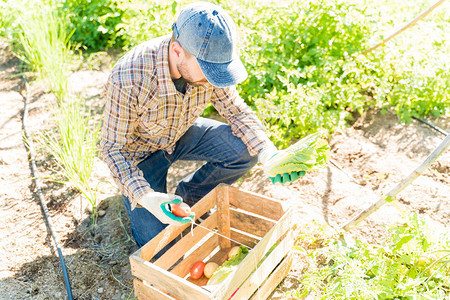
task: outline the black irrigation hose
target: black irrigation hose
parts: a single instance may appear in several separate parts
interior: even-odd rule
[[[28,111],[28,107],[30,95],[29,86],[25,76],[23,76],[26,88],[26,95],[25,99],[22,123],[24,134],[25,139],[24,143],[29,152],[29,156],[32,174],[33,178],[37,191],[41,206],[42,207],[47,224],[52,236],[57,249],[59,258],[61,265],[64,278],[65,285],[67,292],[69,300],[73,299],[68,273],[66,267],[63,256],[57,236],[53,227],[53,224],[50,217],[46,203],[45,203],[41,189],[41,184],[38,173],[35,161],[34,147],[33,146],[32,140],[28,133],[27,126]]]
[[[436,131],[444,135],[445,136],[447,136],[449,133],[438,127],[433,125],[428,122],[424,120],[413,116],[412,118],[421,122],[425,124]]]

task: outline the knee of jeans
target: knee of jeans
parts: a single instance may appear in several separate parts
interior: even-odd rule
[[[228,167],[236,168],[249,170],[254,167],[257,163],[258,161],[257,156],[252,156],[247,152],[249,151],[243,151],[241,155],[234,161],[227,163]]]
[[[251,156],[249,155],[251,159],[249,162],[249,164],[250,168],[251,168],[256,165],[258,161],[258,157],[256,156]]]
[[[253,165],[252,166],[256,164],[258,160],[258,156],[251,156],[246,146],[244,145],[245,148],[243,149],[241,153],[242,157],[241,159],[244,161],[247,161],[249,165]]]

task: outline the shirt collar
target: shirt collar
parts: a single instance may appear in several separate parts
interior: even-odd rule
[[[169,46],[171,35],[165,35],[163,40],[158,50],[157,55],[157,73],[158,79],[159,97],[166,97],[170,95],[177,94],[176,88],[172,81],[170,73],[169,64]]]
[[[171,38],[171,34],[164,36],[160,46],[157,52],[157,71],[159,91],[159,97],[166,97],[172,95],[177,95],[177,91],[174,83],[171,78],[169,64],[169,45]],[[190,89],[195,89],[199,90],[206,89],[213,89],[211,83],[201,87],[193,87],[189,84],[187,84],[187,88],[186,95],[187,95]]]

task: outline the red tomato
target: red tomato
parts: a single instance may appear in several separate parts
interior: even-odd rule
[[[192,279],[198,279],[202,277],[205,265],[206,264],[202,261],[197,261],[199,262],[194,263],[190,270],[190,275]]]
[[[172,204],[171,207],[171,211],[175,216],[182,217],[187,217],[191,215],[191,210],[189,206],[185,203],[183,202],[179,204]]]

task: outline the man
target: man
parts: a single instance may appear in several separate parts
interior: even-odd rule
[[[259,159],[263,164],[278,152],[265,134],[263,126],[238,94],[234,86],[246,79],[247,73],[236,52],[237,35],[235,25],[227,13],[219,6],[200,1],[184,8],[172,27],[173,34],[146,42],[136,47],[119,60],[113,69],[106,86],[106,103],[101,141],[101,153],[124,196],[124,202],[130,219],[133,236],[138,246],[143,246],[169,224],[179,224],[192,221],[192,218],[180,218],[170,213],[170,204],[186,202],[190,207],[220,183],[233,183],[255,165]],[[176,188],[175,195],[167,194],[166,179],[169,167],[177,160],[206,161],[204,165],[181,181]],[[213,105],[229,124],[199,117],[209,102]]]

